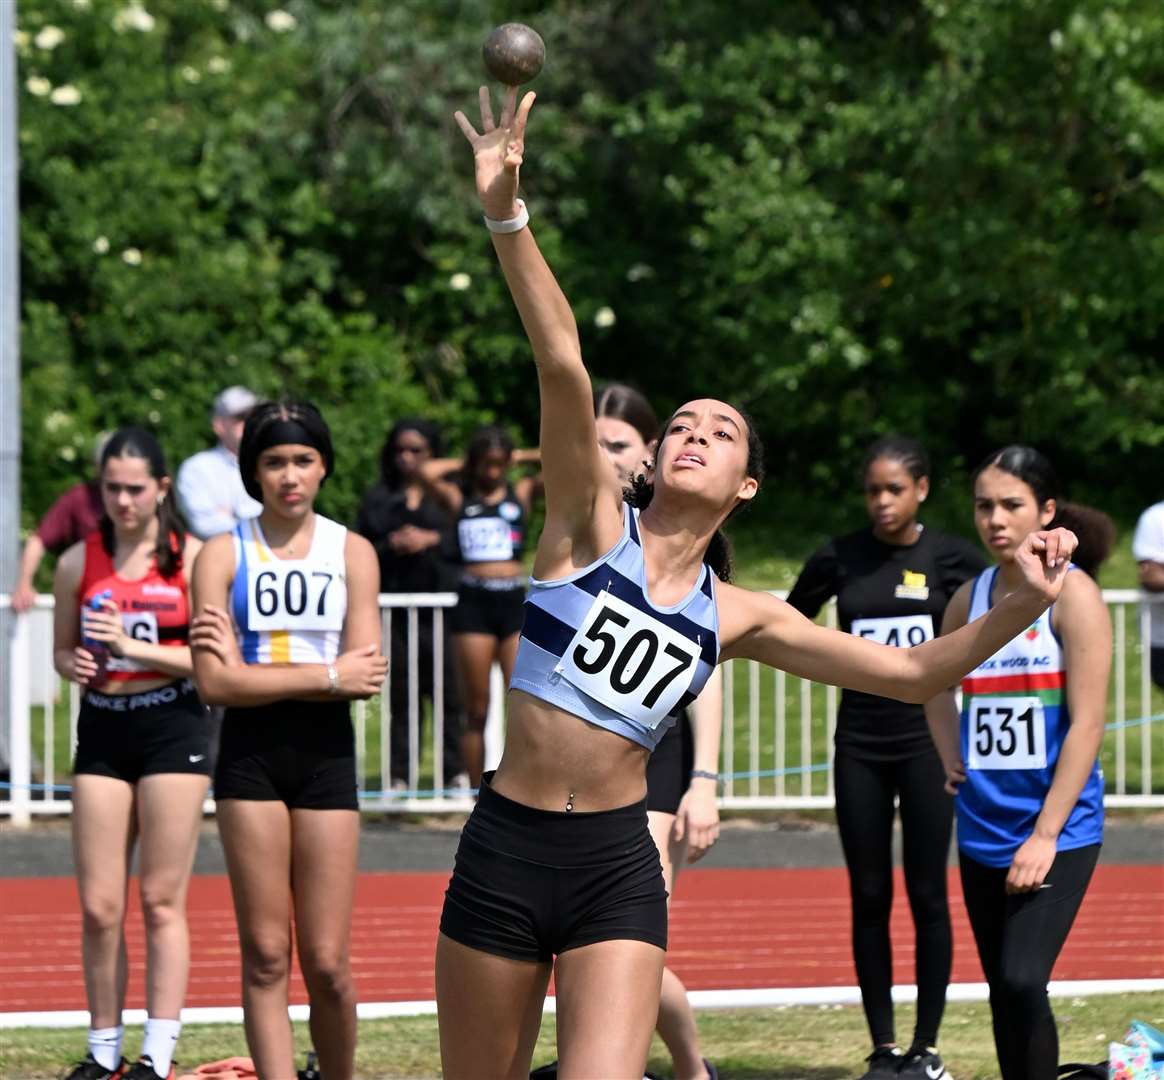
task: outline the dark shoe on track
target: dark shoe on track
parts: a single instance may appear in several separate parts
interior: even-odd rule
[[[322,1075],[319,1070],[318,1065],[318,1059],[315,1051],[308,1051],[305,1068],[297,1072],[297,1080],[322,1080]]]
[[[898,1075],[902,1077],[908,1077],[912,1080],[952,1080],[941,1058],[934,1047],[918,1047],[911,1048],[901,1063]]]
[[[153,1065],[151,1058],[144,1056],[122,1074],[124,1080],[174,1080],[176,1072],[172,1064],[165,1078],[160,1078]]]
[[[878,1047],[865,1059],[869,1067],[860,1080],[890,1080],[897,1077],[904,1057],[903,1053],[899,1047]]]
[[[111,1072],[93,1058],[91,1054],[87,1054],[85,1058],[78,1062],[61,1080],[119,1080],[123,1077],[127,1062],[122,1058],[116,1069]]]

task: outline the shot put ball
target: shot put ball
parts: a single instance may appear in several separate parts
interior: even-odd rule
[[[487,38],[482,51],[485,67],[490,75],[505,85],[516,86],[529,82],[540,72],[545,60],[545,45],[539,34],[527,25],[519,23],[505,23],[495,28]]]

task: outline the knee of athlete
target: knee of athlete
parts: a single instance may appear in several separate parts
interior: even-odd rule
[[[854,877],[851,884],[851,894],[854,924],[882,923],[889,919],[892,907],[893,893],[891,880],[878,877],[870,878]]]
[[[466,726],[468,731],[479,733],[483,732],[485,728],[487,720],[487,714],[485,708],[477,712],[470,712],[466,719]]]
[[[83,931],[88,934],[119,932],[124,920],[125,907],[123,898],[117,894],[83,894],[81,902]]]
[[[300,950],[300,962],[305,982],[313,997],[326,997],[338,1000],[345,1000],[353,994],[350,959],[347,953],[328,950]]]
[[[141,890],[141,899],[143,918],[147,931],[161,930],[183,921],[185,917],[184,904],[181,897],[175,894],[174,889],[155,887],[144,883]]]
[[[1030,1023],[1049,1014],[1050,1010],[1046,978],[1021,967],[1008,967],[1004,964],[1000,979],[1000,989],[1006,1007],[1014,1019],[1020,1019],[1025,1023]]]
[[[286,938],[277,936],[268,938],[251,938],[241,943],[241,952],[244,980],[250,985],[264,988],[277,986],[286,982],[290,971],[290,943]]]

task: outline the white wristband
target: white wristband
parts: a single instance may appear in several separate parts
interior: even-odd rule
[[[524,201],[520,198],[515,201],[520,211],[515,218],[500,220],[484,216],[483,220],[488,230],[495,233],[505,234],[517,232],[526,227],[529,221],[529,214]]]
[[[326,668],[329,684],[328,689],[328,693],[332,695],[338,694],[339,686],[339,680],[338,669],[334,663],[327,663]]]

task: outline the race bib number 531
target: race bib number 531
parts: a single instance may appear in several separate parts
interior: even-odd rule
[[[654,730],[675,707],[691,682],[701,651],[700,646],[654,617],[604,591],[599,593],[556,668],[571,684],[608,707]]]
[[[968,765],[970,769],[997,770],[1040,769],[1046,767],[1046,734],[1043,704],[1039,698],[1015,697],[991,697],[972,700],[969,716],[970,723]]]

